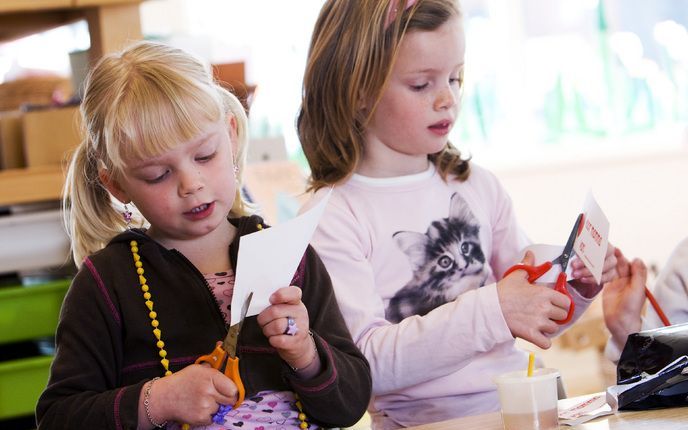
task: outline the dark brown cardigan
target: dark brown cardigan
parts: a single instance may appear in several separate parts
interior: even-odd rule
[[[56,336],[57,349],[48,385],[39,400],[36,412],[39,429],[135,429],[137,425],[139,395],[144,382],[163,374],[152,329],[133,263],[129,242],[137,239],[141,257],[172,371],[177,371],[190,364],[200,355],[209,353],[226,334],[227,328],[216,302],[200,272],[180,252],[166,249],[147,237],[142,230],[131,230],[117,236],[102,250],[87,258],[75,277],[64,301]],[[241,360],[241,375],[248,397],[262,390],[292,390],[300,396],[309,420],[326,427],[340,427],[353,425],[364,413],[370,399],[371,381],[369,365],[353,342],[340,313],[326,269],[313,249],[309,247],[292,282],[303,289],[303,301],[309,312],[310,323],[323,366],[322,373],[310,380],[300,380],[270,345],[253,316],[246,319],[239,339],[238,354]],[[229,250],[232,266],[236,267],[239,236],[256,231],[261,218],[254,216],[230,220],[239,231]]]

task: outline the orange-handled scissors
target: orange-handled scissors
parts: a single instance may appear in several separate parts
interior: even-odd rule
[[[222,372],[234,382],[237,387],[238,393],[238,398],[233,407],[235,410],[244,400],[245,391],[239,371],[239,359],[236,355],[237,342],[243,322],[247,313],[253,293],[251,292],[247,297],[243,303],[239,321],[235,324],[231,325],[223,342],[218,341],[214,350],[209,354],[200,356],[195,362],[196,364],[207,363],[212,367]]]
[[[504,277],[517,270],[523,270],[527,272],[528,276],[528,280],[531,284],[550,270],[554,264],[559,264],[562,272],[558,275],[554,290],[566,295],[570,300],[570,305],[566,318],[554,321],[560,325],[568,323],[572,318],[575,308],[575,304],[571,295],[567,288],[567,277],[566,272],[571,255],[572,256],[574,244],[583,227],[584,214],[580,213],[570,234],[567,242],[561,254],[552,261],[548,261],[538,266],[533,266],[520,263],[511,267],[505,272]]]

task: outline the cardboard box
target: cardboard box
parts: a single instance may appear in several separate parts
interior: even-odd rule
[[[35,76],[33,77],[23,78],[7,82],[0,84],[0,111],[9,111],[18,109],[23,106],[28,105],[43,105],[65,100],[72,94],[71,84],[69,79],[57,76]]]
[[[79,124],[80,118],[78,106],[55,108],[43,110],[31,111],[23,114],[24,152],[27,167],[54,165],[59,165],[67,161],[69,154],[81,142],[81,133]]]
[[[25,167],[25,162],[23,144],[22,113],[20,111],[0,112],[0,169],[12,169]]]

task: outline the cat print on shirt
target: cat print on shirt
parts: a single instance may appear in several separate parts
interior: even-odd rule
[[[414,268],[413,278],[392,297],[386,310],[386,319],[396,323],[411,315],[424,315],[439,306],[455,299],[463,292],[483,286],[489,273],[485,265],[485,256],[480,245],[479,234],[479,223],[462,197],[455,193],[451,197],[449,217],[432,222],[426,233],[403,231],[395,232],[393,237],[400,248],[408,257]]]

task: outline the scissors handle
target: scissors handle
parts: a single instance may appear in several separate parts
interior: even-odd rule
[[[553,267],[551,261],[547,261],[539,266],[533,266],[520,263],[511,267],[505,272],[504,277],[517,270],[523,270],[527,272],[529,282],[533,283]],[[554,290],[563,294],[570,299],[570,305],[567,316],[561,320],[555,320],[556,323],[562,325],[568,323],[572,318],[575,308],[575,304],[571,295],[566,286],[567,282],[567,277],[566,273],[562,272],[558,275]]]
[[[562,325],[570,322],[573,316],[575,308],[575,304],[573,298],[568,290],[567,285],[567,276],[565,272],[562,272],[558,275],[554,290],[559,292],[563,294],[569,298],[570,302],[569,309],[567,315],[564,319],[560,320],[554,320],[557,324]]]
[[[223,364],[226,353],[222,347],[222,342],[217,342],[216,346],[213,351],[209,354],[200,356],[195,360],[195,364],[199,364],[206,363],[216,370],[220,370]]]
[[[245,394],[245,390],[239,371],[239,358],[237,357],[233,358],[228,356],[227,360],[227,364],[225,368],[224,374],[232,380],[235,384],[237,388],[237,393],[238,397],[236,402],[233,407],[235,409],[239,407],[243,401]]]
[[[237,387],[238,395],[237,401],[233,407],[235,409],[243,402],[245,394],[245,389],[239,373],[239,358],[228,357],[226,352],[222,346],[222,342],[217,342],[215,349],[209,354],[198,357],[195,362],[197,364],[207,363],[213,368],[221,371],[226,357],[226,365],[223,373],[233,381]]]
[[[539,266],[528,265],[521,263],[516,264],[511,267],[504,273],[504,277],[505,277],[515,271],[519,270],[523,270],[527,272],[528,276],[528,282],[533,283],[552,268],[552,261],[547,261]]]

